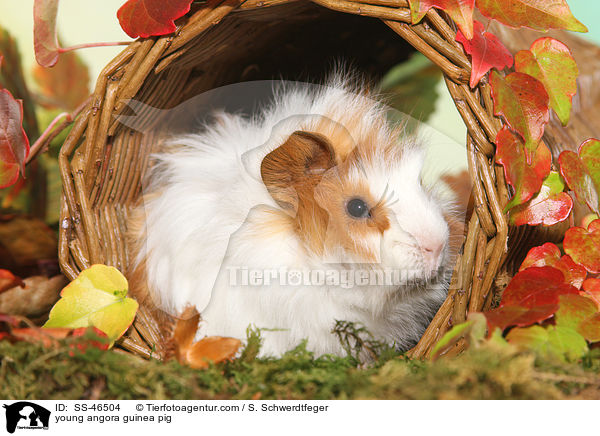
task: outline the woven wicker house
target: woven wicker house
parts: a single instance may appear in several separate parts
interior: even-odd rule
[[[71,280],[82,270],[95,263],[112,265],[127,273],[128,251],[124,236],[128,213],[141,192],[141,181],[148,166],[148,156],[153,150],[152,136],[124,126],[115,116],[132,114],[126,102],[133,98],[155,108],[166,109],[213,88],[243,81],[283,77],[287,79],[320,78],[327,70],[331,58],[343,57],[373,76],[380,75],[417,49],[440,68],[458,109],[468,128],[466,142],[469,171],[473,184],[474,211],[467,225],[468,230],[463,249],[458,257],[448,297],[411,355],[418,357],[426,356],[439,338],[451,325],[464,321],[468,312],[491,307],[529,247],[541,238],[548,241],[548,231],[525,228],[510,229],[502,209],[509,196],[501,167],[494,164],[494,137],[503,124],[494,116],[490,89],[485,80],[475,89],[469,88],[470,60],[456,41],[454,24],[441,12],[431,9],[420,24],[411,25],[407,0],[211,0],[196,7],[178,22],[176,34],[136,40],[106,66],[99,77],[90,103],[77,120],[59,155],[64,190],[61,214],[59,261],[64,272]],[[555,120],[548,126],[545,140],[555,153],[566,145],[576,146],[583,138],[599,135],[600,123],[588,120],[584,114],[595,105],[596,95],[592,92],[585,94],[586,101],[576,101],[572,126],[565,130]],[[121,346],[140,355],[149,356],[159,334],[150,315],[142,308]],[[591,91],[595,78],[597,48],[569,37],[568,42],[578,56],[589,58],[582,65],[582,77]],[[540,34],[522,30],[518,32],[498,28],[493,30],[514,50],[526,47]],[[149,125],[156,121],[152,111],[140,110],[136,115]]]

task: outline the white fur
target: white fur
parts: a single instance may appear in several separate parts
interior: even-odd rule
[[[279,355],[308,338],[308,348],[314,352],[343,354],[343,349],[331,331],[337,319],[362,323],[376,338],[404,349],[417,341],[446,295],[446,283],[429,284],[425,282],[432,268],[426,268],[419,247],[421,237],[448,240],[448,230],[439,205],[420,184],[422,153],[412,138],[398,145],[402,158],[391,161],[381,158],[353,170],[350,177],[367,181],[374,198],[386,197],[395,215],[383,237],[355,243],[379,247],[380,264],[366,266],[341,248],[318,256],[308,251],[294,231],[274,228],[269,223],[284,213],[269,195],[260,177],[260,164],[265,155],[280,145],[295,130],[313,130],[324,114],[344,125],[357,144],[376,127],[382,144],[389,138],[389,129],[380,123],[386,112],[381,104],[351,91],[340,79],[314,93],[294,88],[281,91],[273,104],[252,119],[223,113],[200,133],[178,137],[173,143],[182,146],[155,156],[157,161],[146,193],[159,193],[145,198],[146,225],[145,246],[137,260],[146,259],[149,286],[156,304],[175,315],[189,304],[195,305],[202,315],[198,336],[213,335],[245,338],[248,325],[266,329],[262,333],[264,340],[262,355]],[[231,272],[245,267],[251,269],[352,272],[360,268],[374,270],[389,267],[414,270],[422,282],[410,287],[359,285],[348,288],[335,285],[310,286],[275,283],[253,286],[231,283]],[[356,109],[363,113],[358,122],[348,119]],[[448,260],[445,250],[437,261],[438,267]]]

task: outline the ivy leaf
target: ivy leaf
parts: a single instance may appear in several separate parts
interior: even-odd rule
[[[559,296],[565,294],[578,294],[578,289],[564,282],[564,274],[559,270],[549,266],[531,267],[517,273],[504,291],[499,308],[485,313],[490,327],[496,326],[503,330],[510,325],[525,326],[543,321],[551,317],[558,309]]]
[[[23,288],[26,286],[22,279],[16,276],[9,271],[5,269],[0,269],[0,294],[7,290],[12,288],[16,286],[20,286]]]
[[[557,326],[570,328],[576,331],[589,341],[594,342],[600,341],[600,314],[595,303],[591,300],[580,295],[561,295],[559,298],[559,308],[555,315]]]
[[[34,48],[36,60],[38,64],[44,67],[51,67],[55,65],[59,57],[59,46],[56,28],[56,21],[58,9],[58,0],[34,0],[33,14],[34,16]]]
[[[595,220],[600,218],[597,214],[593,213],[589,213],[580,219],[580,224],[579,226],[584,228],[588,228],[589,224]]]
[[[88,69],[76,52],[70,51],[62,54],[56,63],[53,68],[45,68],[38,65],[34,66],[33,71],[33,77],[40,87],[42,93],[44,98],[44,106],[51,108],[60,108],[67,111],[71,111],[78,107],[90,95],[89,86],[89,74]]]
[[[526,158],[523,140],[504,126],[498,133],[496,139],[497,148],[496,151],[496,162],[504,166],[504,173],[507,181],[515,190],[515,194],[505,207],[504,212],[531,199],[540,189],[544,179],[551,169],[551,155],[550,151],[544,143],[540,142],[537,148],[533,162],[529,164]]]
[[[517,273],[513,278],[505,290],[500,303],[500,307],[504,306],[517,305],[529,308],[545,304],[557,304],[559,295],[568,294],[577,294],[578,290],[571,285],[564,282],[564,275],[558,269],[548,266],[541,267],[532,267]]]
[[[78,277],[62,290],[60,299],[50,311],[49,319],[43,327],[63,327],[76,328],[92,326],[97,328],[106,334],[111,341],[118,339],[132,323],[139,304],[133,299],[126,297],[128,289],[128,283],[124,276],[115,268],[103,265],[94,265],[80,273]]]
[[[494,19],[510,27],[528,27],[535,30],[544,31],[551,29],[562,29],[580,32],[587,32],[587,28],[573,16],[565,0],[477,0],[477,7],[483,15],[491,19]]]
[[[465,338],[469,346],[480,343],[484,339],[487,326],[485,315],[475,312],[468,315],[468,320],[452,327],[436,344],[430,353],[433,360],[438,358],[457,344],[461,338]]]
[[[549,103],[565,127],[569,121],[572,104],[572,98],[577,90],[576,79],[579,73],[577,65],[568,47],[561,42],[553,38],[540,38],[534,42],[529,50],[519,51],[515,56],[515,71],[526,73],[542,82],[549,96]]]
[[[117,12],[117,16],[122,29],[132,38],[140,37],[145,38],[152,36],[169,34],[174,32],[176,28],[174,21],[189,12],[193,0],[171,0],[167,2],[163,0],[128,0]]]
[[[600,278],[589,278],[582,283],[583,291],[580,292],[580,294],[594,301],[598,308],[600,309]]]
[[[529,308],[521,306],[509,306],[499,307],[485,313],[486,318],[490,329],[497,328],[503,330],[510,326],[518,326],[522,327],[527,326],[541,322],[551,317],[558,309],[558,304],[547,304]]]
[[[475,0],[409,0],[410,6],[412,23],[416,24],[423,18],[428,10],[433,7],[443,10],[448,14],[457,25],[462,33],[470,40],[473,36],[473,13]]]
[[[9,91],[1,88],[0,93],[0,189],[14,184],[17,180],[20,172],[24,173],[24,166],[25,160],[29,153],[29,141],[22,126],[23,122],[23,108],[21,100],[15,100]]]
[[[108,349],[109,343],[105,341],[106,335],[101,331],[95,328],[83,328],[73,329],[61,327],[48,328],[28,327],[23,328],[13,328],[8,332],[0,332],[0,340],[7,340],[13,343],[22,341],[40,344],[47,348],[60,346],[60,340],[71,338],[79,338],[68,345],[72,349],[77,349],[83,353],[90,345],[96,348],[104,350]],[[74,353],[70,352],[71,356]]]
[[[526,161],[530,164],[536,149],[543,135],[545,125],[549,119],[549,111],[548,107],[549,97],[542,83],[528,74],[516,72],[510,74],[504,79],[497,71],[492,70],[490,77],[490,82],[494,106],[495,115],[501,115],[509,126],[525,140],[525,149]]]
[[[89,346],[103,350],[107,350],[110,346],[110,342],[106,334],[102,331],[95,327],[82,328],[84,327],[72,330],[71,337],[84,339],[82,340],[70,345],[71,348],[74,348],[83,353],[87,350]],[[71,355],[74,354],[70,352]]]
[[[600,195],[600,142],[596,139],[589,139],[579,146],[578,154],[571,151],[563,151],[560,155],[558,159],[560,170],[570,189],[574,191],[576,196],[579,201],[588,205],[596,214],[600,214],[599,193]]]
[[[586,270],[592,273],[600,273],[600,219],[592,221],[587,230],[580,227],[573,227],[567,230],[564,237],[563,246],[566,253],[577,263],[586,268]]]
[[[554,243],[546,243],[541,246],[535,247],[530,250],[520,267],[519,272],[528,268],[533,267],[551,266],[561,271],[564,276],[565,282],[570,284],[579,289],[581,288],[587,274],[586,270],[582,266],[575,263],[568,254],[561,257],[560,249]]]
[[[568,218],[573,207],[573,200],[564,190],[565,186],[558,172],[550,172],[542,184],[540,192],[526,203],[517,206],[512,209],[510,215],[510,219],[511,223],[517,226],[528,224],[529,225],[541,225],[550,226],[562,222]]]
[[[417,51],[408,59],[389,70],[382,79],[379,85],[381,92],[385,93],[387,97],[386,102],[397,111],[389,111],[394,122],[405,122],[407,113],[417,114],[420,122],[426,122],[435,110],[439,92],[437,86],[442,75],[438,67],[434,64],[421,53]],[[404,123],[407,133],[414,131],[417,123]]]
[[[27,327],[25,328],[14,328],[2,339],[8,339],[11,343],[23,341],[34,343],[39,343],[48,348],[59,345],[59,340],[67,338],[73,330],[68,328],[53,328],[43,329],[32,327]]]
[[[472,67],[470,82],[470,87],[473,88],[477,85],[482,77],[492,68],[500,70],[513,65],[513,57],[510,52],[494,34],[485,31],[483,24],[478,21],[474,21],[474,31],[472,39],[467,39],[459,29],[455,39],[462,44],[467,54],[471,55]]]
[[[180,364],[190,366],[191,368],[200,369],[206,368],[212,363],[216,363],[233,358],[242,344],[239,340],[234,338],[213,336],[204,338],[199,341],[194,342],[200,316],[194,308],[188,307],[180,316],[175,325],[172,341],[177,359]]]
[[[551,358],[556,357],[563,361],[574,361],[582,357],[588,350],[588,346],[584,338],[577,332],[570,328],[555,326],[549,326],[545,328],[536,325],[526,328],[514,328],[507,334],[506,338],[509,343],[523,349],[532,351],[539,355]]]

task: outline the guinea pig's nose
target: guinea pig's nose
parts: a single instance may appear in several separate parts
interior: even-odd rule
[[[422,238],[419,242],[420,249],[425,263],[430,270],[434,270],[438,268],[439,264],[440,256],[445,245],[445,241],[433,238]]]

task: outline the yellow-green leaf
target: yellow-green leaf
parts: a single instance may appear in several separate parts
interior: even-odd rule
[[[133,299],[126,297],[128,289],[128,284],[126,279],[116,268],[103,265],[95,265],[81,272],[78,277],[62,290],[60,299],[51,310],[49,319],[43,327],[62,327],[75,328],[93,326],[106,333],[111,341],[118,339],[132,323],[139,304]]]
[[[518,327],[514,328],[508,333],[506,338],[509,343],[523,349],[532,351],[547,358],[557,358],[563,361],[573,361],[582,357],[588,350],[587,342],[578,332],[568,327],[556,326],[549,326],[545,328],[538,325],[524,328]]]
[[[480,12],[486,17],[497,20],[506,25],[512,27],[528,27],[535,30],[545,31],[551,29],[562,29],[580,32],[587,32],[587,28],[573,16],[567,4],[566,0],[512,0],[508,1],[504,0],[477,0],[477,6]]]

